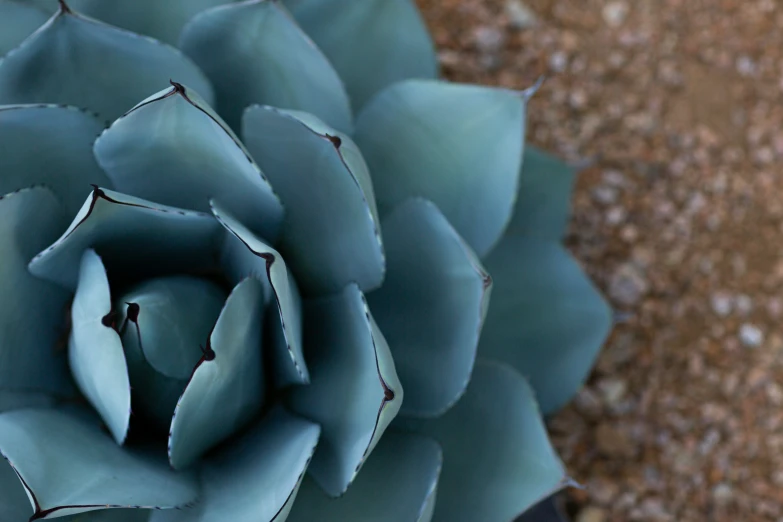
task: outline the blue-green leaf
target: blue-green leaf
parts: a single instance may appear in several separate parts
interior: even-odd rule
[[[418,9],[412,0],[284,0],[283,4],[289,9],[297,21],[329,59],[343,80],[354,107],[358,110],[376,93],[389,85],[410,78],[435,78],[438,74],[438,64],[433,43]]]
[[[444,463],[438,486],[438,500],[435,505],[433,522],[509,522],[541,500],[569,483],[562,465],[550,443],[531,389],[522,377],[511,368],[500,363],[478,360],[473,377],[463,398],[442,417],[432,420],[399,419],[394,423],[401,428],[431,436],[440,442],[444,455]]]
[[[377,223],[378,219],[370,176],[360,151],[349,137],[327,126],[317,118],[307,114],[254,105],[246,111],[243,120],[242,133],[249,149],[273,184],[286,209],[279,248],[294,272],[305,294],[321,294],[337,292],[350,282],[356,282],[364,292],[381,285],[384,274],[384,255]]]
[[[199,69],[176,49],[152,39],[110,26],[61,8],[45,25],[0,61],[0,104],[40,103],[66,104],[93,110],[104,120],[112,121],[143,99],[165,87],[170,78],[174,78],[193,87],[208,100],[212,99],[211,86]]]
[[[153,510],[139,509],[103,509],[61,518],[57,522],[148,522]]]
[[[510,218],[514,203],[522,159],[527,94],[502,89],[424,80],[409,80],[394,85],[381,92],[368,103],[357,118],[355,140],[364,154],[372,174],[380,211],[382,215],[407,198],[418,196],[433,201],[479,256],[483,256],[501,236]]]
[[[191,509],[154,513],[150,522],[284,522],[295,501],[304,474],[319,438],[320,429],[318,425],[289,414],[283,408],[278,406],[248,432],[207,460],[204,464],[201,475],[203,494],[199,502]]]
[[[180,41],[180,48],[202,68],[215,86],[218,111],[235,130],[239,128],[244,109],[253,104],[263,104],[312,113],[339,130],[349,133],[352,129],[352,118],[349,100],[341,80],[327,59],[298,26],[277,0],[249,0],[208,10],[198,15],[184,28]]]
[[[546,153],[529,145],[525,149],[517,199],[511,220],[505,233],[555,241],[561,241],[566,234],[570,212],[571,195],[576,175],[575,168]]]
[[[355,284],[350,284],[339,294],[312,300],[305,301],[306,353],[311,375],[311,385],[292,389],[289,402],[292,410],[320,424],[322,428],[322,439],[309,470],[311,474],[328,495],[335,497],[344,493],[398,411],[403,401],[403,389],[396,375],[394,363],[387,344],[371,316],[364,296]]]
[[[379,290],[368,295],[369,302],[378,323],[386,338],[397,365],[398,374],[406,392],[406,399],[401,411],[401,415],[424,416],[438,416],[450,407],[464,392],[472,371],[483,320],[486,314],[492,281],[475,255],[433,203],[420,199],[410,199],[398,206],[381,221],[387,244],[388,272],[386,282]]]
[[[530,380],[544,414],[553,413],[571,399],[586,379],[611,326],[611,310],[599,292],[565,248],[558,243],[509,234],[484,262],[495,282],[491,306],[486,321],[479,348],[480,355],[500,359],[510,364]]]
[[[35,184],[43,184],[50,188],[60,199],[68,216],[72,216],[78,211],[91,188],[90,184],[108,185],[108,179],[98,166],[92,154],[92,144],[104,126],[93,116],[76,108],[51,105],[18,105],[0,107],[0,141],[3,145],[3,152],[0,156],[0,195]]]
[[[245,426],[260,411],[264,398],[264,386],[261,344],[262,324],[261,320],[264,302],[263,285],[251,276],[238,284],[229,296],[211,333],[203,356],[176,406],[171,424],[168,449],[169,460],[173,468],[182,469],[195,462],[204,452]]]
[[[164,462],[146,454],[132,452],[117,446],[111,439],[100,431],[97,424],[74,415],[54,410],[20,410],[0,414],[0,452],[13,468],[20,479],[35,510],[33,520],[46,519],[101,509],[137,507],[151,509],[168,509],[180,507],[193,502],[198,494],[198,484],[193,474],[172,472]]]
[[[49,17],[46,12],[33,5],[13,0],[0,0],[0,56],[6,54],[18,45],[26,38],[42,25],[44,24]]]
[[[120,311],[117,319],[128,364],[131,384],[133,388],[132,397],[135,411],[168,432],[176,405],[203,353],[202,349],[206,344],[226,299],[226,292],[213,281],[187,276],[172,276],[147,280],[131,289],[116,301],[115,311]]]
[[[89,247],[95,248],[109,271],[115,270],[125,276],[145,277],[175,273],[204,273],[216,268],[214,247],[223,229],[211,215],[166,206],[96,187],[87,199],[69,227],[57,241],[33,258],[29,266],[31,274],[75,291],[80,259],[83,251]]]
[[[139,34],[147,35],[171,45],[176,46],[181,30],[190,19],[201,11],[229,2],[233,0],[166,0],[165,5],[161,6],[159,0],[135,0],[131,2],[124,2],[100,0],[68,0],[68,4],[73,8],[86,15]]]
[[[0,319],[0,391],[11,392],[38,391],[69,395],[74,390],[68,373],[66,325],[68,315],[67,306],[70,294],[47,282],[34,278],[27,270],[27,264],[36,252],[57,237],[67,221],[59,203],[51,191],[43,187],[36,187],[0,196],[0,250],[2,257],[0,264],[0,295],[4,296]]]
[[[51,407],[57,404],[62,398],[45,390],[21,390],[17,389],[12,391],[4,390],[0,390],[0,413],[17,409],[38,408],[44,408]]]
[[[309,373],[302,354],[302,334],[301,299],[297,285],[280,254],[256,236],[229,213],[213,203],[213,214],[226,230],[224,241],[221,248],[221,262],[229,278],[235,284],[250,275],[265,283],[265,300],[272,303],[268,308],[271,319],[271,335],[274,344],[268,348],[271,352],[276,387],[282,387],[293,384],[305,384],[309,382]]]
[[[108,279],[101,259],[91,248],[83,253],[80,265],[79,279],[71,310],[72,326],[69,342],[69,359],[71,371],[80,389],[100,415],[117,443],[121,445],[125,440],[130,422],[131,396],[127,366],[120,337],[110,324],[104,324],[104,317],[111,314],[112,304]]]
[[[111,179],[118,191],[167,205],[209,212],[209,199],[213,198],[228,209],[252,230],[273,243],[276,239],[284,210],[268,182],[237,137],[197,93],[176,82],[172,87],[149,97],[112,124],[95,142],[95,157]]]
[[[434,503],[438,478],[442,464],[442,453],[437,443],[431,439],[415,435],[391,432],[384,435],[358,476],[345,495],[335,499],[329,498],[309,476],[304,480],[296,502],[287,522],[310,522],[320,520],[336,521],[409,522],[429,522],[431,514],[430,508]]]
[[[33,512],[23,486],[13,468],[4,460],[0,459],[0,505],[3,509],[1,522],[21,522],[29,519]]]

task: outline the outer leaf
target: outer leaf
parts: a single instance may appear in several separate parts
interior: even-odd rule
[[[236,219],[213,202],[213,214],[227,231],[221,250],[221,262],[230,279],[235,283],[251,275],[266,283],[265,290],[267,301],[274,300],[274,304],[269,309],[273,324],[271,333],[273,344],[271,350],[276,381],[275,385],[282,387],[292,384],[305,384],[309,382],[309,373],[302,354],[302,332],[301,299],[297,286],[281,255],[257,237]]]
[[[117,320],[121,333],[133,388],[132,398],[135,409],[168,433],[176,405],[203,353],[202,348],[206,345],[227,296],[220,286],[208,280],[184,276],[173,276],[148,280],[133,288],[118,300],[115,309],[121,311]]]
[[[87,199],[69,227],[57,241],[32,259],[28,268],[34,275],[73,290],[76,286],[79,262],[83,251],[92,246],[101,256],[108,269],[126,277],[133,276],[140,278],[171,273],[203,273],[215,268],[214,247],[221,233],[221,227],[210,215],[169,207],[96,187]]]
[[[271,241],[276,239],[283,213],[283,209],[268,182],[237,137],[214,111],[193,91],[175,82],[172,87],[151,96],[137,105],[106,130],[95,143],[95,156],[119,191],[168,205],[209,212],[209,199],[213,197],[232,212],[249,227]]]
[[[311,115],[265,107],[253,106],[245,112],[242,132],[250,150],[274,185],[286,209],[280,248],[305,292],[319,294],[337,292],[350,282],[356,282],[363,291],[379,287],[383,279],[385,266],[372,185],[368,170],[359,150],[349,137],[332,129]]]
[[[70,394],[73,390],[68,371],[66,353],[66,340],[59,326],[66,322],[68,293],[47,282],[36,279],[27,272],[27,264],[35,252],[54,239],[67,221],[56,198],[47,188],[36,187],[0,196],[0,250],[2,257],[0,264],[0,295],[4,296],[0,318],[0,391],[7,393],[30,391]]]
[[[526,94],[501,89],[423,80],[410,80],[390,86],[371,100],[359,115],[356,124],[355,140],[365,157],[372,173],[381,214],[385,213],[405,199],[415,195],[432,200],[480,257],[484,255],[501,236],[510,217],[514,202],[522,159],[524,132]]]
[[[496,281],[492,304],[487,317],[479,348],[479,353],[506,361],[528,378],[535,391],[544,414],[552,413],[569,401],[584,382],[611,327],[611,310],[598,291],[563,246],[557,243],[510,235],[491,254],[484,262]]]
[[[290,402],[291,409],[322,425],[322,439],[310,469],[311,474],[328,495],[335,497],[344,493],[398,411],[403,400],[403,389],[396,375],[394,363],[385,340],[372,319],[363,295],[355,284],[350,284],[338,295],[305,302],[305,321],[308,326],[306,347],[312,380],[309,386],[296,388],[291,391]]]
[[[175,47],[181,31],[185,24],[194,16],[201,11],[230,2],[232,0],[167,0],[163,9],[157,0],[136,0],[132,2],[108,2],[104,0],[69,0],[69,5],[88,16],[96,18],[113,25],[141,34],[151,36]]]
[[[176,406],[171,424],[168,449],[169,460],[173,468],[182,469],[195,462],[204,452],[245,426],[260,411],[264,397],[264,389],[261,344],[261,321],[264,299],[262,285],[254,278],[248,278],[235,287],[229,296],[209,338],[205,354],[195,369],[189,383]]]
[[[358,2],[351,0],[283,0],[298,22],[330,60],[344,82],[354,106],[358,111],[375,93],[392,84],[410,78],[435,78],[438,74],[437,58],[433,44],[423,20],[412,0],[365,0]]]
[[[381,329],[385,334],[397,365],[399,377],[407,393],[401,414],[415,416],[438,416],[451,406],[463,393],[471,376],[481,329],[489,301],[492,280],[475,255],[433,203],[414,198],[400,205],[382,221],[386,239],[389,268],[385,285],[367,297]]]
[[[320,430],[319,426],[289,414],[282,407],[276,407],[259,423],[237,441],[227,446],[205,463],[202,471],[203,497],[194,508],[180,511],[156,512],[150,522],[284,522],[294,502],[306,469],[318,441]]]
[[[438,501],[435,506],[433,522],[508,522],[544,498],[568,483],[563,467],[550,444],[531,389],[521,376],[505,365],[493,362],[478,361],[466,395],[440,419],[422,421],[399,419],[399,427],[431,436],[440,442],[444,453],[444,464],[438,487]]]
[[[164,87],[171,77],[194,87],[208,100],[212,99],[211,87],[199,69],[176,49],[156,41],[80,16],[66,8],[62,8],[30,38],[0,61],[0,103],[8,104],[31,103],[51,103],[72,105],[93,110],[104,120],[113,121],[137,102]]]
[[[35,6],[11,0],[0,0],[0,56],[4,55],[18,45],[26,38],[47,21],[48,15],[42,10]]]
[[[144,455],[132,453],[117,446],[92,423],[67,413],[53,410],[20,410],[0,414],[0,452],[16,471],[35,510],[32,520],[53,518],[105,508],[138,507],[153,509],[168,509],[182,506],[195,500],[198,492],[197,482],[192,475],[173,472],[162,463]]]
[[[85,251],[82,257],[78,284],[72,306],[72,328],[69,343],[69,358],[71,371],[80,389],[101,416],[115,440],[120,445],[124,444],[130,421],[131,397],[129,377],[121,340],[116,331],[103,323],[103,318],[111,313],[112,306],[108,279],[101,259],[92,249]]]
[[[248,106],[257,103],[312,113],[339,130],[349,133],[352,129],[352,117],[348,98],[340,78],[324,55],[307,37],[276,0],[249,0],[208,10],[195,17],[184,29],[180,41],[180,48],[204,70],[215,86],[218,111],[235,130],[239,128],[243,111]]]
[[[286,522],[310,522],[318,520],[392,522],[429,522],[431,514],[429,507],[434,504],[437,484],[442,464],[442,453],[438,445],[431,439],[415,435],[392,433],[385,434],[359,475],[346,494],[337,499],[328,498],[312,479],[306,478],[299,493],[299,498]]]
[[[0,193],[6,193],[35,184],[43,184],[52,189],[62,202],[68,216],[74,215],[78,211],[91,188],[91,184],[106,186],[109,180],[94,160],[92,153],[92,144],[104,126],[93,116],[76,108],[51,105],[17,105],[0,107],[0,141],[3,145],[3,152],[0,156]]]
[[[561,241],[566,234],[570,212],[570,200],[576,173],[575,168],[529,145],[525,150],[517,199],[512,217],[505,234],[520,235],[554,241]]]

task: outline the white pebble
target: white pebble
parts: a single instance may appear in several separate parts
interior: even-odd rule
[[[754,348],[759,346],[763,343],[764,336],[763,332],[756,326],[749,323],[745,323],[740,328],[739,335],[739,339],[743,345],[750,348]]]

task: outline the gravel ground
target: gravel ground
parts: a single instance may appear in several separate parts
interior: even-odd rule
[[[548,78],[529,106],[529,141],[570,159],[595,158],[596,162],[582,173],[576,195],[570,246],[613,303],[629,317],[614,332],[589,383],[574,404],[551,421],[552,436],[570,471],[588,489],[567,493],[578,522],[783,521],[783,331],[778,327],[783,311],[780,289],[783,285],[783,202],[779,172],[783,149],[783,2],[768,0],[419,0],[437,42],[445,75],[456,80],[525,88],[543,74]]]

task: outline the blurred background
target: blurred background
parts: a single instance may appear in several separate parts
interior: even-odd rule
[[[775,0],[418,0],[438,45],[443,72],[451,79],[525,89],[543,74],[548,79],[529,105],[528,141],[571,160],[595,159],[581,175],[576,192],[569,246],[617,309],[624,313],[587,386],[572,405],[549,422],[553,439],[572,475],[587,488],[567,492],[568,508],[577,522],[783,521],[783,332],[778,326],[783,315],[783,204],[781,174],[783,146],[783,3]]]

